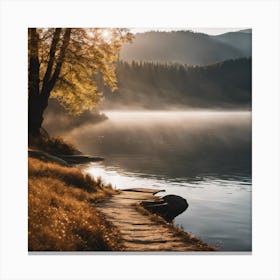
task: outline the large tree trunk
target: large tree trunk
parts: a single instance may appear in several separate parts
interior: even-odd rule
[[[39,38],[36,28],[30,28],[29,31],[29,64],[28,87],[28,125],[29,133],[35,136],[39,135],[42,122],[43,118],[42,117],[42,112],[40,102],[39,81],[39,71],[40,67],[38,54],[38,50]]]
[[[48,105],[48,101],[50,93],[42,93],[39,95],[29,95],[28,102],[28,127],[29,133],[33,136],[39,136],[40,134],[40,129],[41,129],[44,118],[43,117],[44,112]]]
[[[33,136],[39,136],[40,134],[40,129],[42,125],[43,121],[43,114],[46,107],[47,106],[43,106],[43,104],[42,99],[40,95],[29,95],[28,104],[28,126],[29,134]]]
[[[29,47],[30,52],[29,57],[29,70],[28,97],[28,124],[29,134],[33,136],[39,136],[41,127],[43,122],[43,114],[48,105],[48,101],[50,94],[54,87],[58,79],[64,59],[66,50],[68,46],[70,40],[71,28],[65,30],[62,39],[62,45],[58,48],[58,43],[60,39],[61,28],[57,28],[54,33],[52,40],[52,43],[50,48],[48,65],[42,83],[41,90],[40,87],[40,79],[39,75],[40,69],[39,56],[38,58],[39,48],[39,37],[35,27],[34,28],[29,29],[30,44]],[[55,64],[55,56],[57,50],[58,52],[58,57]],[[54,73],[51,75],[52,71]]]

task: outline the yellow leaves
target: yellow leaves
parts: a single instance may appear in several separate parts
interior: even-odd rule
[[[98,103],[102,97],[102,93],[97,91],[97,86],[93,85],[89,88],[86,87],[86,85],[79,84],[77,83],[74,88],[67,87],[67,83],[63,85],[63,89],[58,89],[54,91],[52,97],[58,99],[63,107],[67,110],[70,114],[75,115],[79,114],[84,111],[93,109]],[[67,94],[64,93],[67,91]]]
[[[119,57],[119,53],[121,46],[124,42],[128,42],[132,40],[132,36],[127,29],[109,28],[73,28],[71,31],[71,36],[69,44],[66,50],[64,59],[59,77],[51,94],[51,98],[57,98],[64,107],[72,114],[78,114],[85,110],[90,110],[100,102],[103,96],[100,89],[103,84],[108,87],[114,92],[117,88],[116,68],[115,64]],[[49,58],[49,52],[55,28],[38,29],[40,39],[39,50],[40,59],[41,63],[40,68],[40,75],[41,87]],[[56,67],[59,54],[55,54],[54,68]]]

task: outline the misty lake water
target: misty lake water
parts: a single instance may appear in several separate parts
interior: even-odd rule
[[[158,195],[174,194],[179,195],[187,199],[189,206],[185,212],[175,218],[174,223],[186,231],[195,235],[210,244],[217,246],[223,251],[251,251],[251,119],[251,112],[175,111],[126,111],[105,112],[109,119],[98,124],[85,126],[81,129],[72,131],[68,138],[74,139],[84,153],[103,156],[106,161],[99,163],[92,163],[86,167],[87,171],[95,176],[100,176],[107,182],[118,188],[144,187],[162,189],[167,190]]]

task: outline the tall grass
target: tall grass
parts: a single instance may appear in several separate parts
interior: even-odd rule
[[[51,154],[57,155],[62,154],[67,155],[71,155],[75,154],[80,153],[76,147],[71,143],[67,141],[60,137],[45,137],[41,136],[39,137],[35,137],[29,136],[29,147],[33,147]]]
[[[54,163],[48,163],[35,159],[29,158],[28,205],[28,243],[29,251],[93,251],[116,250],[122,250],[122,246],[119,239],[119,233],[114,227],[101,217],[94,207],[92,202],[110,195],[115,192],[110,185],[106,185],[99,179],[94,179],[75,168],[67,168]]]
[[[105,186],[110,189],[113,187],[109,184],[105,185],[100,178],[96,178],[96,179],[92,177],[88,174],[83,173],[80,169],[73,167],[66,167],[50,162],[44,162],[37,159],[33,159],[29,158],[29,177],[38,177],[36,178],[47,177],[57,179],[73,187],[76,187],[85,190],[89,192],[96,192]]]

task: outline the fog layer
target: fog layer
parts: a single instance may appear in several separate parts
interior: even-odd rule
[[[83,152],[91,154],[104,156],[108,164],[117,164],[129,170],[151,174],[168,174],[174,177],[191,176],[197,176],[205,174],[235,174],[245,173],[249,175],[251,171],[251,112],[238,112],[188,111],[174,112],[170,111],[118,112],[105,112],[109,119],[101,123],[93,125],[86,125],[78,129],[74,129],[65,136],[76,143]]]

